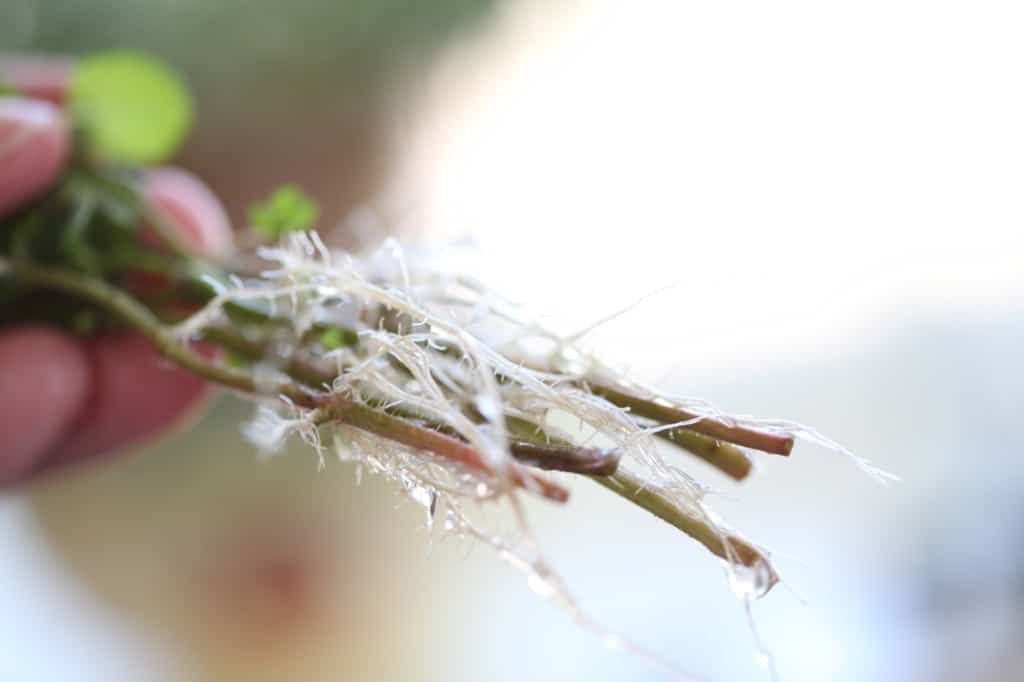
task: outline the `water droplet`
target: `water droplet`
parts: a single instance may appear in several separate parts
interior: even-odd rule
[[[427,508],[430,508],[434,503],[435,495],[433,492],[422,486],[415,486],[410,491],[410,496],[417,502]]]
[[[438,496],[435,491],[424,486],[418,485],[406,477],[402,477],[402,482],[408,493],[413,500],[424,507],[426,511],[426,523],[428,531],[432,530],[434,518],[436,512]]]
[[[363,467],[361,462],[356,464],[355,473],[355,482],[357,486],[361,485],[363,478]]]
[[[778,583],[779,578],[769,561],[761,559],[752,566],[747,566],[739,563],[733,564],[726,562],[726,570],[732,590],[740,599],[759,599],[769,592],[774,585]]]
[[[428,531],[433,531],[433,523],[437,513],[439,497],[436,491],[431,490],[431,494],[430,503],[427,507],[427,525]]]
[[[482,498],[487,497],[490,493],[490,489],[488,485],[484,482],[480,482],[476,484],[475,492],[478,498]]]
[[[446,512],[444,524],[444,529],[447,531],[452,531],[456,528],[458,524],[458,520],[456,515],[453,510],[450,509]]]

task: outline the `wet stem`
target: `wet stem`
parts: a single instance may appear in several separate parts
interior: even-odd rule
[[[61,291],[94,304],[120,319],[127,326],[145,336],[168,361],[218,386],[256,398],[284,400],[294,406],[311,411],[311,424],[341,423],[362,430],[404,446],[443,457],[481,475],[496,478],[500,484],[519,486],[557,503],[568,500],[568,490],[519,462],[512,462],[503,471],[495,471],[474,447],[444,429],[443,425],[425,425],[361,402],[350,394],[325,391],[335,377],[328,371],[295,357],[283,368],[288,380],[257,378],[252,371],[206,358],[181,339],[140,300],[102,279],[65,269],[40,266],[0,256],[0,277],[11,277],[38,288]],[[617,468],[620,452],[575,447],[564,443],[551,443],[542,433],[538,438],[513,441],[509,450],[522,461],[541,468],[568,470],[584,475],[692,537],[721,559],[751,567],[766,560],[759,550],[742,539],[724,533],[715,526],[680,507],[668,494],[652,487],[633,474]],[[767,451],[788,454],[792,440],[714,421],[696,424],[693,429],[671,429],[658,435],[704,459],[739,481],[749,472],[749,461],[741,449],[717,439],[725,437],[742,444],[754,443]],[[678,422],[693,416],[680,410],[609,387],[592,387],[594,393],[643,417]],[[203,340],[251,359],[258,359],[264,348],[226,327],[210,327],[204,330]]]

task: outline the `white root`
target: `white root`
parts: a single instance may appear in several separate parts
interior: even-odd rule
[[[509,451],[506,417],[536,426],[557,439],[619,447],[624,453],[622,466],[654,490],[670,495],[679,511],[713,529],[729,552],[727,538],[737,536],[704,505],[706,487],[663,458],[653,436],[659,429],[586,389],[591,380],[629,388],[641,397],[657,398],[655,391],[632,383],[577,345],[584,334],[562,339],[537,325],[514,306],[475,282],[433,268],[406,256],[394,241],[364,258],[329,250],[315,233],[297,233],[277,247],[262,249],[259,255],[274,266],[252,281],[237,281],[175,330],[183,340],[224,319],[225,304],[249,299],[269,302],[277,315],[295,321],[295,339],[315,324],[357,326],[359,345],[322,353],[339,371],[330,391],[379,407],[397,409],[452,431],[480,452],[494,476],[485,476],[454,463],[348,426],[334,425],[333,451],[341,458],[395,481],[402,493],[427,510],[428,528],[438,520],[444,532],[481,541],[528,575],[532,587],[566,609],[577,622],[600,633],[609,644],[654,658],[626,640],[598,626],[580,610],[534,544],[510,474],[514,461]],[[309,412],[290,405],[263,406],[246,432],[264,449],[273,449],[296,432],[322,455],[324,450]],[[672,403],[702,418],[806,438],[854,457],[812,429],[794,423],[723,415],[704,400],[673,397]],[[518,521],[518,541],[479,526],[469,512],[482,501],[506,500]],[[750,573],[733,556],[728,572],[734,583]],[[887,476],[864,460],[853,457],[860,466],[878,476]],[[756,568],[776,577],[768,561]]]

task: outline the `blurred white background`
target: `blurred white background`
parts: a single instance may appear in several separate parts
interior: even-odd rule
[[[773,549],[787,584],[756,604],[753,615],[784,680],[814,682],[1018,680],[1024,678],[1024,462],[1020,442],[1024,376],[1024,9],[1011,2],[687,2],[680,0],[506,2],[490,27],[449,50],[396,121],[392,144],[398,167],[381,209],[436,238],[472,238],[488,260],[493,281],[563,331],[580,329],[652,292],[660,292],[594,332],[591,343],[621,365],[672,392],[705,396],[730,412],[789,417],[811,424],[904,480],[883,488],[841,458],[814,446],[799,446],[790,459],[760,458],[757,476],[738,487],[695,464],[692,470],[721,489],[714,507],[744,532]],[[389,666],[367,667],[369,680],[662,680],[648,663],[610,652],[527,589],[524,580],[484,551],[428,541],[416,509],[373,516],[389,529],[357,546],[372,554],[385,542],[413,601],[383,599],[397,590],[387,571],[361,573],[355,591],[372,595],[395,623],[376,626]],[[666,526],[580,483],[568,509],[530,508],[548,555],[593,615],[709,680],[767,680],[742,614],[715,560]],[[3,499],[0,575],[0,676],[4,679],[155,679],[163,666],[174,679],[188,668],[65,576],[37,527],[59,548],[67,536],[48,508],[77,495],[90,510],[105,502],[95,480],[42,492],[31,514],[24,499]],[[361,679],[321,670],[308,679]],[[312,457],[297,465],[314,478]],[[195,439],[165,449],[202,447]],[[388,646],[399,625],[410,631]]]

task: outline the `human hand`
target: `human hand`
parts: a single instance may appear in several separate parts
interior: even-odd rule
[[[207,390],[202,381],[163,362],[148,342],[136,334],[101,334],[83,340],[43,326],[24,326],[0,330],[0,487],[27,481],[39,473],[134,444],[161,431],[201,400]],[[70,125],[60,107],[73,63],[67,59],[0,59],[0,83],[13,86],[18,96],[0,96],[0,215],[4,215],[42,193],[55,181],[70,152]],[[145,199],[198,255],[211,255],[227,250],[232,240],[226,213],[209,189],[193,176],[174,168],[151,168],[144,177]]]

